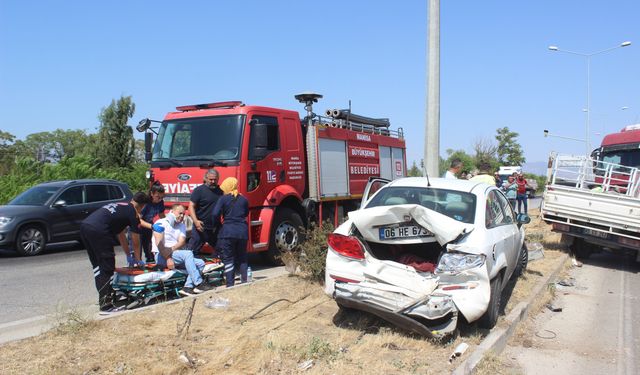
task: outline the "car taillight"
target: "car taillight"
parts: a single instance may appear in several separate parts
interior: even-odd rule
[[[327,242],[330,247],[335,251],[341,255],[351,258],[356,259],[364,259],[364,249],[362,245],[358,239],[354,237],[348,236],[333,233],[329,234]]]

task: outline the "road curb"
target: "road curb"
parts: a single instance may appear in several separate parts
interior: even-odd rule
[[[527,317],[528,312],[533,302],[541,296],[547,286],[562,270],[569,257],[569,254],[563,254],[560,259],[559,263],[549,276],[538,283],[533,290],[531,296],[525,301],[518,303],[510,313],[505,317],[506,327],[500,326],[493,329],[477,347],[471,355],[452,372],[452,375],[465,375],[472,374],[475,370],[477,366],[488,352],[492,352],[495,354],[500,354],[506,346],[508,340],[513,334],[518,324]]]
[[[59,321],[55,314],[48,314],[0,324],[0,346],[8,343],[25,339],[43,334],[56,327]],[[126,310],[111,315],[101,316],[97,310],[97,305],[93,305],[90,311],[82,310],[83,315],[86,315],[87,319],[99,321],[118,317],[128,314],[133,314],[155,308],[159,306],[185,302],[191,299],[201,297],[211,297],[227,290],[244,287],[251,285],[246,283],[244,284],[237,284],[231,288],[222,287],[194,296],[184,297],[160,303],[140,307],[130,310]],[[281,266],[258,271],[254,271],[254,283],[262,282],[272,278],[285,276],[289,273]]]

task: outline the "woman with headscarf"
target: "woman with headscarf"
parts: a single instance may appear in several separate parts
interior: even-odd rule
[[[225,194],[219,198],[213,210],[213,215],[214,223],[219,225],[222,218],[222,225],[218,232],[218,236],[216,246],[216,250],[222,257],[226,282],[226,287],[234,286],[235,270],[235,266],[238,265],[240,269],[241,281],[243,283],[247,282],[247,274],[248,260],[246,248],[248,239],[248,228],[247,219],[249,211],[247,199],[238,192],[238,182],[236,178],[228,177],[221,183],[220,188]]]

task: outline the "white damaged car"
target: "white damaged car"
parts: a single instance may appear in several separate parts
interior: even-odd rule
[[[465,180],[441,179],[428,179],[424,177],[411,177],[391,181],[375,178],[371,179],[366,189],[360,209],[349,213],[349,218],[328,237],[328,251],[326,263],[325,290],[341,308],[362,310],[376,315],[402,328],[431,337],[440,337],[455,332],[460,313],[468,323],[478,321],[482,328],[492,328],[496,323],[500,310],[502,290],[513,275],[519,275],[526,266],[528,253],[524,244],[524,224],[530,220],[525,214],[519,220],[504,194],[494,186]]]

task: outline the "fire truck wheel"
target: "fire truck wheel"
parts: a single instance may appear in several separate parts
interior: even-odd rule
[[[282,207],[276,210],[270,243],[269,249],[266,253],[267,260],[275,265],[283,265],[281,254],[294,250],[299,245],[302,240],[302,234],[301,230],[303,223],[299,214],[290,208]]]

